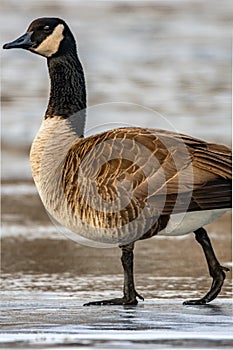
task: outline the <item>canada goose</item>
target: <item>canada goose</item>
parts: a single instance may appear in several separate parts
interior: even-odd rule
[[[122,251],[121,259],[124,271],[124,285],[122,298],[90,302],[84,305],[130,304],[136,305],[138,299],[144,299],[137,292],[134,285],[133,264],[133,251],[135,241],[149,238],[155,235],[176,235],[194,232],[196,240],[202,246],[213,282],[207,294],[200,299],[184,301],[185,304],[205,304],[216,298],[222,287],[228,268],[221,266],[216,257],[204,226],[219,217],[231,207],[231,152],[228,147],[203,141],[189,136],[162,130],[142,128],[119,128],[84,138],[86,95],[84,73],[77,54],[75,39],[66,23],[58,18],[40,18],[33,21],[24,35],[14,41],[4,45],[3,49],[21,48],[46,57],[51,81],[50,98],[41,127],[32,145],[30,156],[33,177],[44,206],[47,210],[58,222],[88,239],[108,243],[117,243]]]

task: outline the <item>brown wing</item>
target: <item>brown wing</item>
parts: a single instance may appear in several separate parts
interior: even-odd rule
[[[178,163],[177,171],[177,176],[180,177],[177,192],[167,186],[167,195],[166,204],[163,211],[163,214],[177,213],[187,211],[209,210],[214,209],[230,208],[232,203],[231,197],[232,187],[231,178],[232,180],[232,163],[231,150],[226,146],[210,143],[183,135],[172,133],[167,134],[167,132],[159,131],[163,136],[159,138],[168,137],[181,141],[189,154],[191,162],[191,169],[187,169],[183,170]],[[188,159],[187,154],[183,157],[178,146],[177,150],[178,154],[177,159],[183,159],[182,162]],[[152,200],[154,206],[159,201],[159,197],[154,196]],[[167,164],[165,162],[163,165],[166,173]],[[190,187],[190,179],[192,183]]]
[[[62,183],[68,204],[72,207],[74,214],[94,225],[105,227],[121,226],[140,217],[140,222],[163,216],[186,211],[216,209],[230,207],[231,151],[227,147],[208,143],[187,136],[161,130],[136,128],[120,128],[82,139],[78,139],[69,150],[63,168]],[[168,222],[166,217],[163,223]]]

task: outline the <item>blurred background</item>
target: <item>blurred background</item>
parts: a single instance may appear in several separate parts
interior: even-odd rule
[[[23,34],[32,20],[41,16],[61,16],[70,26],[78,42],[78,51],[86,73],[89,105],[116,102],[134,103],[153,109],[165,117],[178,131],[211,141],[230,145],[231,139],[231,48],[232,0],[190,1],[173,0],[159,1],[88,1],[66,0],[42,1],[22,0],[1,0],[0,10],[1,32],[1,44],[12,40]],[[85,296],[95,288],[108,295],[114,292],[114,285],[118,291],[121,278],[121,269],[118,249],[93,249],[79,246],[63,237],[50,222],[41,204],[32,180],[29,163],[29,151],[31,143],[40,125],[47,103],[49,83],[45,59],[22,50],[1,51],[2,135],[2,252],[3,287],[7,290],[54,290],[83,292]],[[209,287],[205,262],[200,248],[191,235],[177,239],[156,238],[157,242],[143,242],[138,244],[136,266],[142,294],[146,297],[200,296]],[[209,232],[214,241],[216,252],[224,265],[231,266],[231,229],[230,214],[210,226]],[[118,108],[116,104],[110,116],[97,121],[88,120],[87,129],[96,123],[121,122],[143,126],[158,127],[157,120],[140,114],[134,115],[130,112],[114,113]],[[231,285],[228,277],[222,296],[228,297],[231,293]],[[93,278],[88,280],[78,278],[91,273]],[[170,266],[165,260],[164,256],[169,256]],[[151,276],[156,279],[156,283],[149,280]],[[116,114],[121,116],[116,121]]]

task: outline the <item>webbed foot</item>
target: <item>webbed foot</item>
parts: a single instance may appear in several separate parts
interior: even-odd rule
[[[210,290],[208,292],[203,298],[195,300],[188,300],[183,303],[185,305],[204,305],[208,303],[216,298],[220,292],[224,282],[226,275],[224,271],[230,271],[228,268],[220,265],[215,255],[209,238],[206,231],[202,228],[195,231],[196,239],[201,245],[203,249],[207,262],[210,274],[213,280]]]
[[[220,265],[212,272],[213,276],[213,282],[210,290],[203,298],[194,300],[188,300],[183,303],[183,305],[204,305],[215,299],[218,295],[221,290],[223,284],[226,276],[224,271],[230,271],[229,269],[223,266]]]
[[[134,305],[134,306],[138,304],[138,302],[136,298],[132,300],[127,300],[124,298],[112,298],[114,299],[110,299],[98,301],[89,302],[84,304],[83,306],[91,306],[96,305],[94,306],[111,305]]]
[[[136,306],[138,303],[136,296],[137,297],[142,300],[144,301],[144,298],[139,294],[135,291],[135,297],[131,299],[124,297],[120,298],[116,298],[104,300],[89,302],[84,304],[83,306],[90,306],[94,305],[98,306],[107,305],[129,305]]]

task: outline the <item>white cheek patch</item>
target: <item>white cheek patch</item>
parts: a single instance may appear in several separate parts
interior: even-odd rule
[[[38,47],[34,49],[34,51],[44,56],[49,57],[50,57],[58,51],[60,44],[64,37],[63,32],[64,28],[64,24],[60,24],[54,29],[53,33],[48,36]]]

